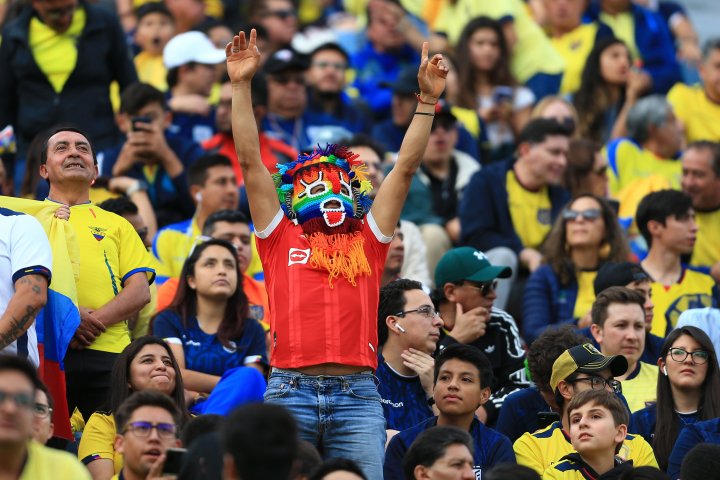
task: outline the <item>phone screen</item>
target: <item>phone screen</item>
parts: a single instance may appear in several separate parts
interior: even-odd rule
[[[138,125],[139,124],[149,124],[153,121],[150,117],[146,116],[133,116],[131,119],[131,128],[133,131],[144,130],[143,128]]]

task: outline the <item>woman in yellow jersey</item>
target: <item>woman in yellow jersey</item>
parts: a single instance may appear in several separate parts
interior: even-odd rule
[[[123,462],[122,455],[115,452],[114,446],[116,431],[113,413],[133,392],[147,390],[157,390],[170,396],[176,403],[187,419],[185,392],[179,366],[169,346],[161,339],[149,335],[138,339],[129,344],[118,357],[113,368],[110,395],[105,411],[94,412],[86,424],[78,449],[78,458],[86,465],[94,480],[108,480],[122,469]]]
[[[582,329],[590,324],[590,308],[595,298],[593,284],[597,270],[603,261],[624,261],[629,253],[615,214],[606,199],[587,193],[579,196],[568,204],[556,221],[544,245],[544,264],[531,275],[526,286],[523,303],[523,334],[526,341],[531,342],[536,338],[550,325],[575,324]]]
[[[658,363],[657,402],[632,414],[628,432],[642,435],[652,446],[661,469],[666,470],[668,466],[668,459],[681,429],[688,424],[720,417],[720,373],[718,369],[717,356],[712,342],[705,332],[694,326],[685,326],[671,331],[663,345]]]
[[[578,132],[581,137],[604,143],[613,138],[624,136],[626,115],[642,93],[650,88],[650,80],[646,73],[633,69],[631,54],[622,40],[611,37],[598,42],[589,55],[582,75],[581,86],[572,99],[579,116]]]
[[[459,82],[457,99],[451,99],[461,107],[475,110],[484,122],[488,139],[491,160],[502,159],[510,156],[514,150],[515,138],[530,117],[531,109],[535,99],[531,90],[518,84],[510,69],[510,52],[500,23],[488,17],[479,17],[470,21],[463,30],[457,45],[456,54]]]

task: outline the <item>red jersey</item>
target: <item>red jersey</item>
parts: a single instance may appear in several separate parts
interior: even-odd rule
[[[377,366],[377,316],[381,276],[384,266],[391,237],[383,236],[370,213],[364,218],[361,234],[364,239],[364,251],[371,269],[371,275],[357,275],[355,287],[342,276],[334,279],[332,289],[329,284],[329,273],[325,270],[312,267],[310,263],[311,248],[301,227],[288,219],[280,210],[269,226],[262,232],[256,232],[258,252],[263,265],[271,315],[271,332],[273,340],[272,365],[279,368],[299,368],[326,363],[368,367],[374,370]]]

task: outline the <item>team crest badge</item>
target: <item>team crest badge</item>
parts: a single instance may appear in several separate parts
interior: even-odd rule
[[[89,226],[89,228],[94,238],[98,241],[104,240],[107,229],[98,227]]]

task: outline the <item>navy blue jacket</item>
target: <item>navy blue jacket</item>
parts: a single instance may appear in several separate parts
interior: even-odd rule
[[[514,159],[492,163],[475,174],[465,189],[459,212],[461,224],[461,244],[471,246],[476,249],[484,251],[501,246],[510,248],[518,254],[524,247],[513,226],[508,203],[508,194],[506,186],[506,173],[513,168]],[[551,223],[555,220],[563,207],[570,199],[569,192],[556,186],[549,186],[548,190],[551,203]]]
[[[120,141],[120,133],[116,126],[110,99],[109,88],[112,81],[117,80],[121,90],[138,80],[124,34],[115,14],[89,4],[80,2],[86,13],[86,25],[77,41],[77,63],[61,92],[57,94],[36,62],[29,44],[29,24],[35,13],[31,7],[26,7],[17,18],[3,29],[0,49],[0,128],[12,123],[18,142],[18,155],[24,157],[29,144],[37,134],[58,123],[73,123],[85,131],[97,151],[109,147]]]
[[[682,80],[680,66],[676,59],[676,54],[671,33],[666,22],[661,15],[648,9],[632,3],[631,12],[634,22],[635,43],[642,57],[642,69],[648,72],[653,81],[652,93],[666,94],[673,85]],[[586,16],[592,21],[600,21],[600,11],[599,0],[594,0],[586,12]]]
[[[657,419],[657,405],[654,402],[646,407],[631,414],[627,432],[640,435],[652,446]],[[678,414],[681,419],[681,425],[689,425],[697,422],[700,417],[697,412],[692,414]]]
[[[578,285],[574,276],[568,286],[562,286],[559,278],[550,265],[546,264],[541,266],[531,274],[526,284],[523,299],[523,337],[530,345],[549,325],[558,326],[569,324],[575,324],[574,310],[578,292]]]
[[[720,444],[720,418],[713,419],[700,422],[683,427],[677,439],[670,455],[667,473],[670,478],[674,480],[679,478],[682,461],[687,453],[695,446],[700,443]]]
[[[501,463],[516,463],[514,452],[509,439],[496,431],[482,424],[478,419],[474,418],[469,432],[473,440],[474,449],[473,456],[475,473],[481,472]],[[432,417],[408,429],[402,431],[391,439],[386,450],[384,465],[384,480],[396,480],[403,479],[403,460],[406,452],[419,434],[437,425],[438,417]]]
[[[515,391],[506,397],[500,412],[495,428],[500,433],[507,436],[513,443],[526,432],[532,433],[542,427],[539,421],[539,412],[546,412],[552,413],[536,386]]]

